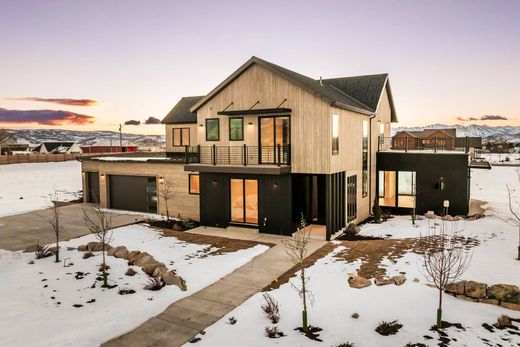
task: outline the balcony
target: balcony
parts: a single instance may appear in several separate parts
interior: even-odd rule
[[[457,137],[451,138],[441,137],[427,138],[405,137],[382,137],[380,136],[378,140],[378,151],[402,151],[407,152],[426,151],[430,151],[435,153],[440,152],[462,152],[467,153],[474,152],[474,150],[482,147],[482,141],[480,137]]]
[[[167,153],[168,157],[186,164],[191,164],[237,166],[255,166],[259,165],[286,166],[290,165],[291,156],[290,145],[262,146],[249,146],[245,145],[239,146],[217,146],[219,145],[203,146],[175,146],[172,151]]]

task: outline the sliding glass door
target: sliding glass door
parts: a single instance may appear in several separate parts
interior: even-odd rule
[[[260,163],[269,164],[274,164],[279,162],[284,163],[288,163],[288,158],[290,139],[290,121],[288,116],[269,116],[267,117],[260,117],[259,120],[260,124],[259,129]]]
[[[231,212],[231,222],[237,223],[258,224],[258,180],[254,179],[230,179],[230,188],[231,192],[230,196]]]

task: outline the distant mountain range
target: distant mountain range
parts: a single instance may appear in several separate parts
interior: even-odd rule
[[[19,143],[38,144],[42,142],[73,141],[83,145],[89,145],[101,140],[112,140],[115,146],[119,141],[119,133],[111,131],[79,131],[67,130],[45,129],[5,129],[10,133],[14,135]],[[123,140],[128,141],[141,146],[159,146],[165,144],[165,135],[144,135],[123,133]]]
[[[467,136],[472,137],[482,137],[484,141],[502,142],[520,143],[520,126],[500,126],[492,127],[494,126],[471,124],[466,126],[462,125],[434,124],[422,127],[398,127],[392,129],[394,135],[399,131],[407,130],[410,131],[418,131],[424,129],[451,128],[456,128],[458,137],[463,137]]]

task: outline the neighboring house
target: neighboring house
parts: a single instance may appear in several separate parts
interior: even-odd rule
[[[82,152],[80,147],[77,143],[73,142],[44,142],[39,145],[33,149],[33,153],[46,154],[67,154],[80,153]]]
[[[289,236],[295,231],[302,214],[309,224],[322,225],[327,240],[340,232],[349,222],[359,223],[370,217],[374,200],[384,197],[389,208],[412,208],[417,204],[419,210],[442,209],[443,200],[450,199],[455,181],[462,187],[469,187],[468,169],[469,157],[467,153],[454,154],[455,161],[464,168],[464,172],[440,165],[435,177],[422,178],[422,164],[434,165],[437,161],[421,161],[406,152],[379,152],[379,138],[390,137],[390,124],[397,121],[388,74],[325,79],[312,79],[258,58],[253,57],[206,95],[182,98],[162,121],[166,125],[167,156],[144,158],[128,156],[83,159],[85,200],[107,207],[165,214],[164,200],[157,197],[167,184],[173,183],[174,191],[169,207],[170,212],[201,221],[201,225],[224,228],[233,225],[255,228],[262,232]],[[425,192],[436,190],[439,170],[443,176],[440,193],[431,200],[426,199]],[[467,214],[469,198],[467,194],[462,197],[466,206],[454,206],[453,213]],[[399,168],[384,158],[386,154],[402,155],[393,163],[401,163]],[[433,159],[445,154],[430,153]]]
[[[130,152],[137,152],[138,146],[128,141],[122,141],[122,147],[119,139],[102,139],[104,140],[99,140],[94,143],[90,145],[85,145],[81,146],[82,153],[107,153]]]
[[[420,131],[401,131],[395,134],[392,138],[392,149],[401,150],[409,149],[407,150],[422,149],[428,149],[437,148],[441,150],[452,150],[455,148],[456,128],[450,129],[427,129]]]
[[[29,147],[29,143],[19,143],[15,135],[8,132],[0,129],[0,155],[14,155],[24,153],[28,153]]]

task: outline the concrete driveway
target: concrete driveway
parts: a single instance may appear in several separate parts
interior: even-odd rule
[[[13,251],[22,250],[30,246],[38,243],[43,244],[49,244],[55,241],[55,235],[49,223],[51,216],[51,209],[47,209],[38,211],[0,218],[0,249]],[[60,208],[61,216],[60,221],[63,226],[61,240],[68,240],[89,234],[89,230],[86,227],[83,218],[83,209],[92,209],[94,205],[86,204],[71,204]],[[112,226],[114,228],[134,223],[146,219],[139,215],[132,215],[121,212],[113,211],[109,213],[112,218]]]

